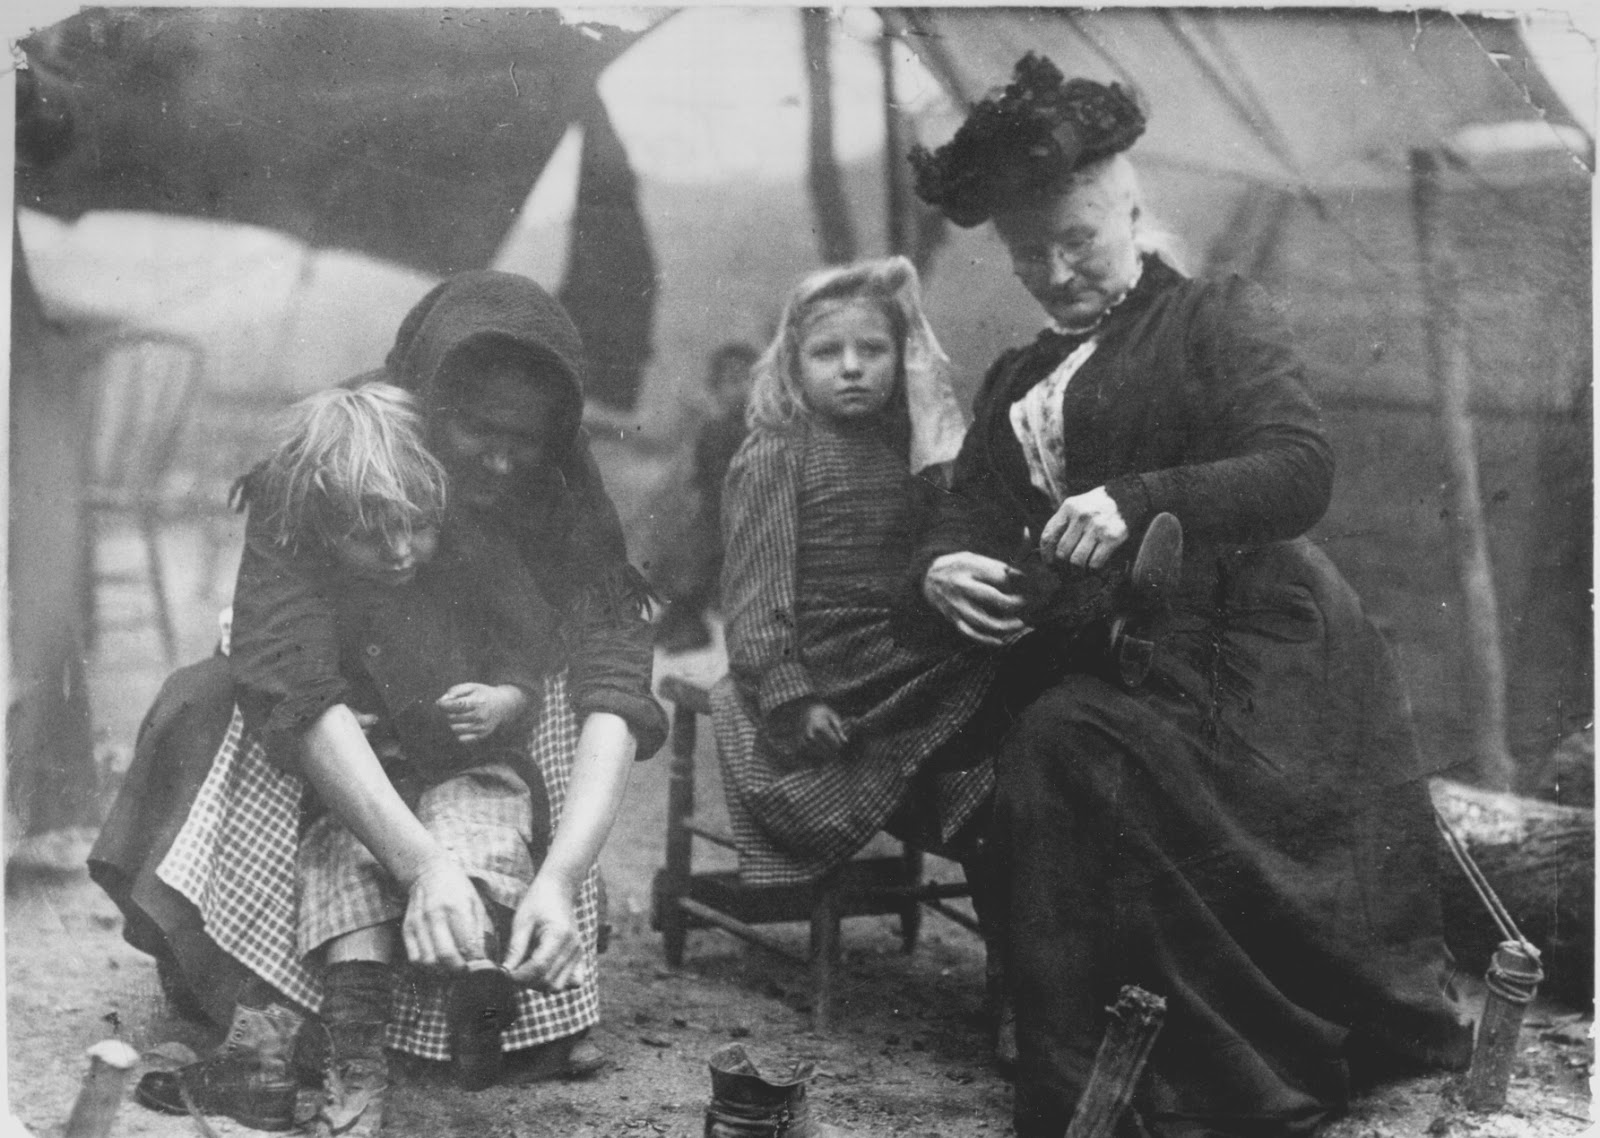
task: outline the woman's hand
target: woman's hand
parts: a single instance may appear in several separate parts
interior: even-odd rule
[[[1014,590],[1020,575],[1012,567],[999,560],[971,552],[958,552],[940,556],[931,563],[923,578],[923,592],[926,599],[967,638],[980,644],[999,647],[1027,630],[1018,614],[1025,602]]]
[[[1041,532],[1040,551],[1045,563],[1067,562],[1092,569],[1102,568],[1111,556],[1128,538],[1129,530],[1115,501],[1102,486],[1064,500]]]
[[[459,864],[446,854],[429,860],[410,884],[402,935],[408,959],[417,966],[453,972],[465,969],[469,960],[484,958],[486,933],[490,926],[488,914],[476,888]]]
[[[502,963],[518,982],[548,992],[556,992],[576,987],[585,979],[587,965],[573,897],[574,890],[541,873],[535,878],[519,904],[514,917],[509,945]]]
[[[454,685],[436,701],[436,705],[443,711],[455,736],[463,743],[479,742],[487,738],[502,726],[518,717],[527,708],[528,696],[521,688],[510,684],[496,686],[470,682]]]

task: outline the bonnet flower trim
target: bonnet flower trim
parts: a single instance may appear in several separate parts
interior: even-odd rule
[[[1133,95],[1117,83],[1105,84],[1082,78],[1067,79],[1049,59],[1029,51],[1016,63],[1010,84],[985,96],[972,110],[950,141],[932,152],[918,145],[910,153],[917,195],[961,227],[974,227],[1009,205],[1046,192],[1063,177],[1087,163],[1126,150],[1145,130],[1146,117]]]

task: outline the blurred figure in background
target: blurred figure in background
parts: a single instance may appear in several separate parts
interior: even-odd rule
[[[759,354],[752,345],[732,340],[715,349],[709,361],[705,388],[713,406],[713,417],[703,426],[695,442],[689,486],[695,496],[689,519],[663,554],[658,576],[659,588],[667,604],[655,627],[655,642],[667,652],[683,652],[705,647],[712,641],[706,613],[715,606],[724,553],[720,521],[723,482],[732,459],[746,436],[746,404],[751,382],[751,368]]]

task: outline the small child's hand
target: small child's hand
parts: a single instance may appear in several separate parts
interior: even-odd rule
[[[453,733],[462,743],[474,743],[486,739],[502,726],[518,717],[526,708],[528,700],[526,693],[515,685],[489,685],[477,683],[455,684],[435,703],[444,713]]]
[[[818,702],[808,706],[801,728],[802,744],[815,751],[819,749],[830,757],[847,743],[848,735],[843,720],[836,711],[826,704]]]
[[[849,739],[843,720],[834,709],[819,700],[799,699],[775,709],[770,715],[766,733],[767,742],[782,765],[792,768],[797,765],[820,765],[835,757]]]

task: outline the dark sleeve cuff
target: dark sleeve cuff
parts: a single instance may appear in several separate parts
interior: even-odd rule
[[[1149,490],[1141,477],[1136,474],[1114,479],[1106,483],[1105,490],[1117,505],[1120,514],[1131,535],[1140,533],[1155,511],[1151,501]]]
[[[590,688],[577,700],[575,709],[580,722],[590,713],[603,712],[617,715],[625,721],[636,739],[636,760],[642,761],[653,757],[665,743],[669,731],[665,712],[653,697],[609,688]]]
[[[803,665],[790,661],[766,669],[762,674],[758,685],[757,698],[762,714],[767,717],[783,705],[812,696],[815,690]]]

